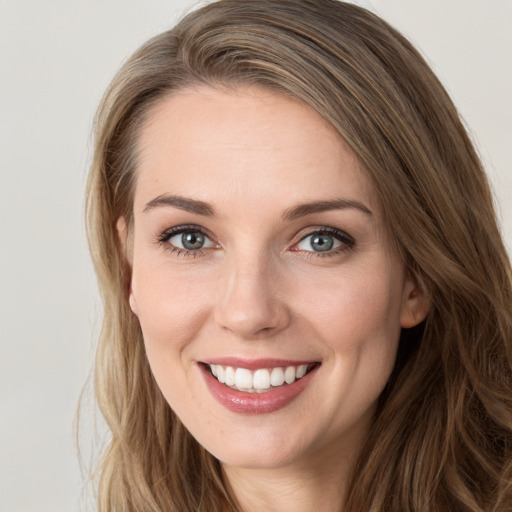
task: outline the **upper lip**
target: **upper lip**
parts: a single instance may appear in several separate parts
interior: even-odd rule
[[[309,359],[299,360],[268,358],[247,359],[234,357],[217,357],[198,361],[204,364],[211,365],[216,364],[214,365],[228,366],[238,368],[243,368],[251,370],[255,370],[263,368],[272,368],[294,366],[299,366],[305,364],[314,364],[320,362],[318,361]]]

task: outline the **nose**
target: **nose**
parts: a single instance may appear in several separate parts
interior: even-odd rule
[[[230,331],[242,339],[254,339],[269,336],[287,327],[290,322],[291,315],[284,296],[283,277],[269,262],[255,261],[251,259],[230,266],[226,274],[216,307],[215,320],[219,326]]]

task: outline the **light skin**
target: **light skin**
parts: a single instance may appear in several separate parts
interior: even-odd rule
[[[370,425],[379,396],[394,366],[400,328],[415,325],[425,317],[429,306],[424,295],[390,247],[376,193],[353,153],[332,128],[310,109],[289,98],[259,88],[217,89],[204,86],[176,92],[155,106],[140,135],[130,259],[132,270],[130,305],[141,323],[149,364],[167,401],[196,439],[222,462],[223,470],[243,510],[340,511],[344,493],[344,483]],[[230,410],[214,399],[203,377],[205,360],[233,357],[249,360],[264,358],[316,362],[316,368],[301,393],[285,406],[266,414],[246,414]],[[122,218],[118,224],[121,240],[126,240],[126,224]]]

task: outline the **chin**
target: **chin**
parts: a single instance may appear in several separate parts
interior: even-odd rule
[[[313,454],[321,450],[321,441],[313,436],[298,430],[291,432],[289,426],[285,427],[276,418],[273,422],[267,418],[268,424],[250,427],[240,426],[222,429],[223,435],[219,437],[207,434],[203,436],[199,435],[196,439],[214,456],[225,466],[237,467],[251,469],[277,469],[310,459]]]
[[[229,450],[221,449],[212,453],[223,465],[233,467],[258,470],[270,470],[277,469],[291,465],[301,457],[295,450],[287,450],[277,449],[268,446],[262,447],[258,444],[248,449],[243,447],[238,447],[232,446]]]

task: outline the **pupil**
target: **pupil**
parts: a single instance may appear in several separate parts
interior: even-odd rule
[[[203,246],[204,242],[204,238],[202,234],[195,232],[197,233],[184,233],[182,236],[182,243],[184,248],[191,250],[195,249],[199,249]]]
[[[318,235],[311,239],[311,246],[315,251],[320,252],[328,251],[332,248],[334,244],[333,237],[329,235]]]

